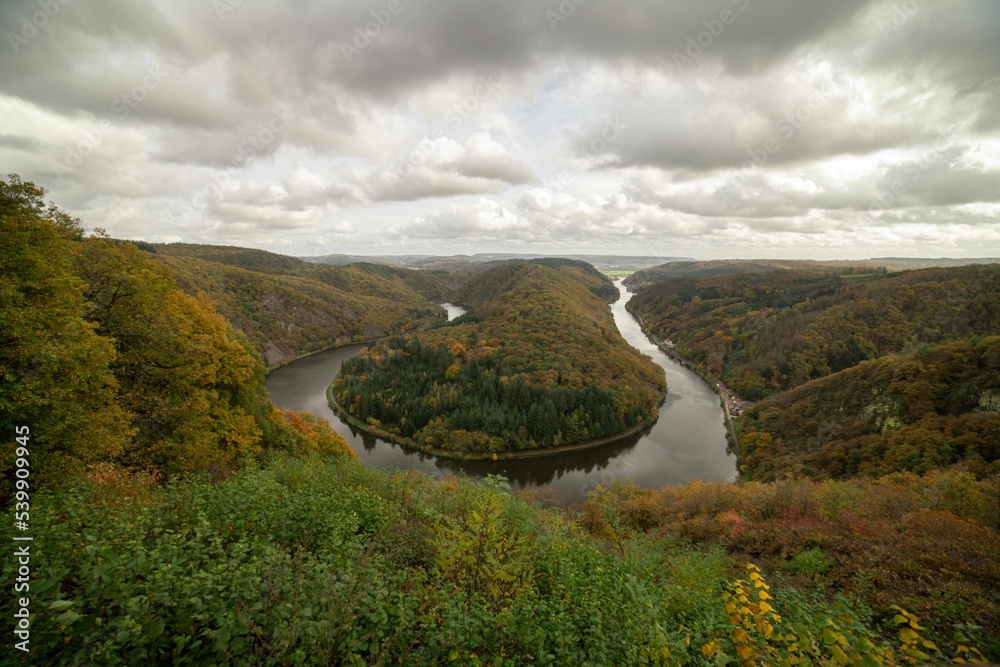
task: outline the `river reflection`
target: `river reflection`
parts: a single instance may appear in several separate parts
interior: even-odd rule
[[[702,379],[661,352],[642,333],[638,323],[624,308],[630,295],[618,281],[623,297],[611,307],[617,326],[625,339],[665,369],[668,385],[668,397],[661,407],[659,420],[649,430],[597,448],[536,459],[492,462],[442,459],[411,451],[356,430],[341,421],[327,404],[325,390],[339,372],[342,361],[360,351],[360,345],[320,353],[295,362],[272,373],[265,382],[272,399],[280,408],[308,411],[327,419],[358,453],[364,462],[382,468],[416,469],[437,477],[448,472],[462,472],[475,476],[501,474],[508,478],[514,488],[549,487],[572,496],[586,494],[600,483],[629,479],[645,487],[654,488],[696,480],[733,480],[736,474],[735,459],[727,450],[724,421],[718,397]],[[444,304],[450,320],[465,313],[460,307]]]

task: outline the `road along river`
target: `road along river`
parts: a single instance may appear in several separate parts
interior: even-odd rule
[[[727,449],[724,418],[718,395],[698,376],[663,353],[643,333],[637,321],[624,307],[630,295],[618,281],[622,296],[611,308],[619,331],[628,342],[664,368],[669,390],[657,422],[648,430],[599,447],[541,458],[492,462],[442,459],[409,450],[358,431],[340,420],[327,403],[326,390],[338,373],[342,362],[359,351],[361,346],[346,347],[315,354],[276,370],[267,377],[266,385],[273,401],[281,408],[299,411],[304,410],[326,418],[357,452],[365,463],[382,468],[416,469],[437,477],[449,471],[463,471],[470,475],[502,474],[517,488],[549,486],[566,495],[584,495],[601,483],[630,479],[641,486],[653,488],[696,480],[733,480],[736,476],[736,459]],[[466,312],[450,304],[444,304],[450,320]]]

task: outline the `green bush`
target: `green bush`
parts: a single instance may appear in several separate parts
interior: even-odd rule
[[[824,574],[829,570],[833,563],[831,559],[819,548],[812,548],[801,552],[791,559],[785,566],[785,570],[792,574],[795,574],[813,577]]]

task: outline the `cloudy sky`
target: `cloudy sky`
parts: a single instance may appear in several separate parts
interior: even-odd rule
[[[1000,256],[1000,3],[996,0],[628,0],[285,0],[4,0],[0,13],[6,41],[0,47],[0,166],[44,186],[57,204],[117,237],[252,246],[292,255],[508,252],[654,254],[714,258],[743,257],[863,258],[877,256]]]

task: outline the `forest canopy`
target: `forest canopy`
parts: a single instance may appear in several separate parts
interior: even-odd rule
[[[13,435],[29,424],[31,530],[31,654],[1,660],[43,665],[182,664],[733,664],[752,657],[761,664],[899,664],[1000,659],[999,476],[932,467],[996,457],[998,336],[967,336],[948,312],[996,313],[988,292],[982,312],[967,308],[961,296],[936,302],[945,342],[920,343],[774,395],[746,414],[746,452],[759,476],[809,473],[813,463],[876,475],[891,470],[924,470],[848,480],[704,483],[650,490],[623,483],[602,486],[574,509],[549,488],[514,494],[501,479],[436,481],[414,471],[390,473],[362,464],[329,424],[309,414],[278,411],[263,390],[264,364],[253,344],[218,312],[215,303],[253,305],[240,288],[307,280],[295,260],[244,249],[197,247],[198,257],[178,257],[156,246],[85,234],[79,222],[45,200],[43,190],[14,176],[0,183],[0,427],[3,431],[0,502],[12,506]],[[605,303],[617,290],[587,266],[558,259],[490,268],[454,295],[473,312],[406,339],[394,338],[369,348],[356,369],[371,408],[408,416],[455,401],[430,435],[455,448],[502,444],[546,446],[653,416],[664,385],[660,369],[621,341]],[[423,296],[422,276],[354,267],[336,278],[354,281],[345,293],[368,289]],[[193,280],[214,275],[218,284],[180,290],[171,261],[184,262]],[[517,431],[467,430],[480,419],[486,430],[498,407],[517,421]],[[0,577],[13,582],[24,565],[13,557],[0,562]],[[25,603],[5,595],[0,615],[14,619]],[[438,403],[422,404],[417,385]],[[909,449],[891,450],[898,436]]]

